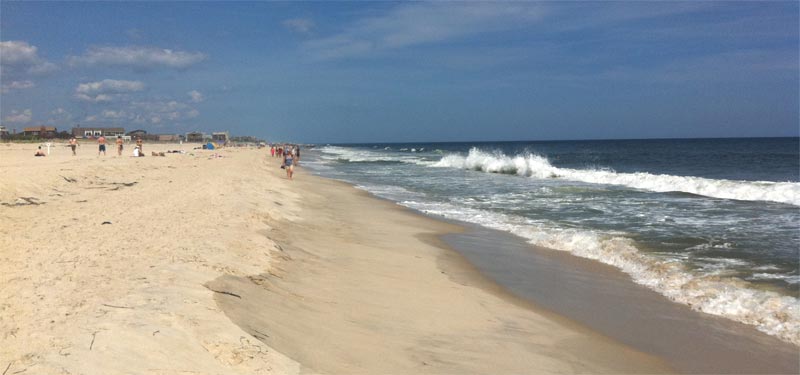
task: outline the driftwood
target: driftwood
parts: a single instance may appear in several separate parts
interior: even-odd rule
[[[17,202],[13,204],[9,203],[2,203],[2,205],[11,207],[16,206],[38,205],[41,205],[45,203],[41,202],[35,202],[39,200],[37,199],[39,198],[32,197],[17,197]],[[26,203],[19,202],[20,200],[25,202]]]
[[[95,331],[92,335],[92,340],[90,344],[90,348],[89,346],[90,351],[92,350],[94,342],[95,342],[95,338],[96,334],[100,331]]]
[[[5,375],[6,374],[13,363],[13,360],[11,363],[10,361],[6,368],[2,374],[3,375]]]
[[[209,287],[205,285],[203,286],[205,287],[211,291],[217,293],[228,295],[241,299],[242,297],[239,295],[231,292],[225,291],[221,291],[212,289]]]
[[[269,335],[254,329],[253,328],[254,334],[252,335],[258,339],[261,339],[257,336],[262,336],[263,338],[267,338],[271,337]]]
[[[115,308],[132,309],[133,309],[133,307],[125,306],[120,306],[105,304],[101,304],[104,306]]]

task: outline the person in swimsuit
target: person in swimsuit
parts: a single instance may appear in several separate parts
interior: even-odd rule
[[[120,156],[122,155],[123,147],[123,139],[118,135],[116,142],[116,144],[118,148],[118,155]]]
[[[76,156],[76,154],[77,140],[74,136],[72,137],[71,137],[69,141],[69,145],[72,151],[73,156]]]
[[[294,157],[290,150],[288,150],[284,152],[283,162],[283,166],[284,164],[288,179],[292,180],[293,178],[294,161]]]
[[[101,135],[98,139],[99,146],[98,155],[99,156],[101,152],[102,152],[105,157],[106,153],[106,139],[105,137]]]

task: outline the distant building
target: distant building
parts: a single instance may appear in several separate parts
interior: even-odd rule
[[[190,133],[186,133],[186,141],[189,142],[203,142],[205,138],[205,134],[201,132],[188,132]]]
[[[181,140],[181,138],[179,135],[171,134],[158,134],[157,136],[156,134],[157,140],[157,141],[170,142],[177,142]]]
[[[76,137],[97,137],[101,136],[112,137],[120,136],[125,134],[124,128],[116,128],[94,127],[76,127],[72,129],[72,135]]]
[[[56,127],[40,126],[34,127],[27,127],[23,129],[23,135],[28,136],[37,136],[41,138],[55,138],[57,131]]]
[[[217,143],[221,143],[223,144],[227,142],[230,138],[229,132],[213,132],[212,135],[212,141]]]
[[[0,138],[4,138],[8,136],[9,134],[9,133],[6,126],[0,126]]]
[[[134,130],[127,133],[127,135],[131,137],[131,138],[142,137],[146,137],[148,131],[139,129],[140,130]]]

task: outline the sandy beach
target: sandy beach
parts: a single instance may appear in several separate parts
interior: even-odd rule
[[[145,145],[146,158],[97,156],[94,144],[84,144],[74,158],[65,146],[57,146],[48,158],[33,158],[35,144],[1,144],[0,155],[0,367],[4,373],[71,374],[135,374],[440,373],[671,373],[663,361],[618,343],[568,319],[540,309],[510,295],[487,280],[435,236],[462,230],[457,226],[432,220],[367,195],[348,185],[312,176],[299,167],[295,182],[286,180],[277,159],[266,159],[264,149],[193,150],[191,145]],[[180,149],[187,153],[152,157],[149,152]]]

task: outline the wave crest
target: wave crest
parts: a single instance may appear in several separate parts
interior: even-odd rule
[[[618,173],[612,170],[600,170],[559,168],[552,165],[546,157],[532,154],[509,156],[499,152],[487,152],[473,147],[466,156],[455,154],[446,155],[430,166],[466,169],[491,173],[511,174],[535,178],[555,178],[597,184],[619,185],[657,192],[666,192],[677,191],[716,198],[755,201],[770,201],[800,206],[800,183],[788,182],[753,181],[740,181],[687,176],[677,176],[642,172],[632,173]]]

